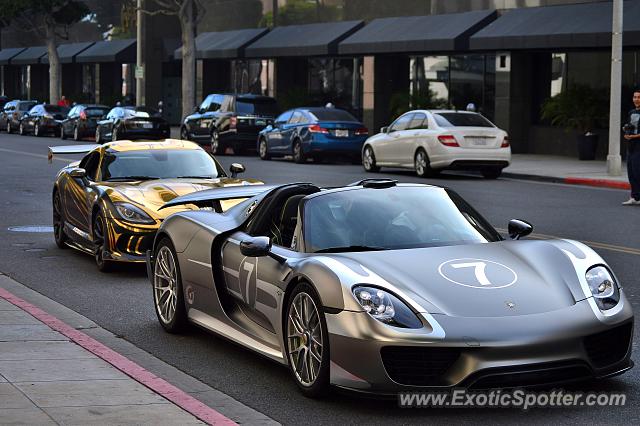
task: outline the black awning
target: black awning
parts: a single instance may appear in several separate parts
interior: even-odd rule
[[[437,15],[384,18],[374,20],[339,44],[339,54],[359,55],[389,53],[432,52],[450,52],[468,49],[468,40],[471,35],[497,18],[497,12],[493,9],[460,13]]]
[[[246,46],[252,43],[269,31],[265,27],[258,29],[246,29],[230,31],[201,33],[196,39],[196,59],[232,59],[244,57],[244,50]],[[177,60],[182,58],[182,47],[175,50],[174,56]]]
[[[75,57],[80,53],[84,51],[88,48],[94,44],[94,42],[83,42],[77,43],[63,44],[58,46],[57,49],[60,61],[60,63],[71,63],[75,62]],[[43,56],[41,60],[42,63],[49,63],[48,53],[47,55]]]
[[[106,62],[125,63],[136,63],[136,39],[123,39],[121,40],[101,41],[88,48],[76,56],[76,62],[83,63],[102,63]]]
[[[25,50],[27,49],[23,47],[21,48],[9,48],[1,50],[0,51],[0,65],[7,65],[11,63],[11,59],[19,54]]]
[[[338,51],[337,47],[340,42],[363,26],[363,21],[346,21],[340,22],[322,23],[276,27],[253,43],[245,49],[245,57],[266,58],[292,56],[321,56],[336,55]]]
[[[47,54],[47,50],[46,46],[39,46],[35,47],[30,47],[26,49],[16,56],[11,59],[11,64],[22,65],[32,65],[40,63],[40,59],[42,56]]]
[[[471,37],[470,48],[476,50],[553,49],[607,47],[611,46],[612,14],[612,1],[591,3],[525,8],[515,9],[507,12],[491,24]],[[624,4],[624,30],[623,43],[627,46],[640,46],[640,2],[636,0],[626,0]]]

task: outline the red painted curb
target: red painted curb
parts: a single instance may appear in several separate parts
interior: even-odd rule
[[[211,425],[237,425],[233,421],[162,379],[130,360],[87,335],[77,330],[37,307],[23,300],[4,289],[0,287],[0,297],[4,299],[28,313],[54,330],[62,334],[77,344],[110,364],[127,375],[199,419]]]
[[[629,183],[627,182],[603,179],[596,179],[582,178],[568,177],[564,179],[564,183],[571,184],[610,188],[630,190],[631,188]]]

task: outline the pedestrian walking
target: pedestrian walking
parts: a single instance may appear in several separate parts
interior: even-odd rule
[[[634,91],[632,100],[635,108],[630,111],[628,115],[628,122],[623,129],[625,133],[624,138],[628,141],[627,162],[627,167],[628,177],[631,187],[631,197],[621,204],[627,206],[640,205],[640,114],[640,88]]]

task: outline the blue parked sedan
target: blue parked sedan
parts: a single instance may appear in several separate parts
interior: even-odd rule
[[[348,112],[334,108],[297,108],[281,114],[274,122],[259,133],[258,140],[258,151],[261,159],[267,160],[272,157],[291,155],[296,163],[304,163],[308,157],[318,161],[331,156],[341,156],[350,158],[355,164],[360,162],[362,145],[369,135],[366,127]]]

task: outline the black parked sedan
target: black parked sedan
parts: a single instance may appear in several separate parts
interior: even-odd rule
[[[6,104],[2,116],[2,127],[9,133],[13,133],[14,130],[18,129],[22,116],[37,104],[37,102],[32,100],[25,101],[23,100],[14,100]]]
[[[268,125],[273,123],[274,118],[278,115],[278,107],[275,99],[265,96],[250,94],[233,95],[227,94],[210,94],[192,115],[186,117],[181,127],[181,139],[194,141],[200,144],[210,144],[212,154],[220,154],[225,152],[226,147],[231,146],[235,152],[242,150],[255,150],[258,133]]]
[[[59,134],[60,128],[60,120],[64,119],[69,111],[69,107],[47,104],[36,105],[23,115],[19,123],[19,135],[26,135],[32,132],[37,137],[45,135],[47,133]]]
[[[137,139],[162,139],[170,137],[170,126],[168,122],[162,118],[159,112],[151,108],[140,106],[119,106],[112,109],[107,115],[105,120],[101,120],[97,122],[95,134],[96,143],[102,143],[106,141],[114,141],[126,139],[134,140]]]
[[[66,139],[68,136],[72,136],[74,140],[78,141],[88,136],[93,137],[95,134],[97,122],[105,117],[109,111],[109,107],[102,105],[89,105],[81,104],[73,107],[69,112],[66,118],[60,122],[61,128],[60,135],[62,139]]]

